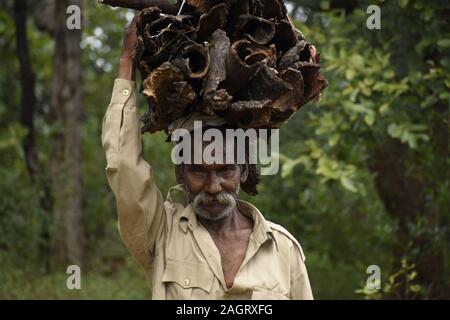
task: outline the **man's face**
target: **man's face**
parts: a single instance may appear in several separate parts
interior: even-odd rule
[[[193,204],[193,209],[197,216],[206,220],[215,221],[221,220],[231,215],[235,210],[241,182],[244,182],[247,176],[246,170],[246,166],[235,164],[221,164],[215,163],[211,164],[207,164],[203,162],[199,164],[185,164],[181,170],[181,179],[186,189],[189,199]],[[226,159],[226,148],[224,148],[224,159]],[[207,146],[204,143],[203,149]]]
[[[241,172],[240,166],[232,164],[193,164],[185,166],[184,175],[185,186],[190,199],[193,203],[194,211],[198,216],[207,220],[217,221],[225,218],[232,214],[236,207],[236,200],[238,196],[240,184]]]

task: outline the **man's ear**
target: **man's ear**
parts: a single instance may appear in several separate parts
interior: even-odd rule
[[[184,184],[184,166],[182,165],[176,165],[175,168],[175,174],[176,180],[178,184]]]
[[[240,182],[243,183],[247,180],[248,176],[248,172],[249,172],[248,164],[246,163],[241,165],[241,169]]]

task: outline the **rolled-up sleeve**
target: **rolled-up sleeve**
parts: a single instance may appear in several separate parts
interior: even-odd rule
[[[116,79],[111,100],[103,120],[102,131],[102,143],[106,156],[106,173],[109,184],[115,196],[118,214],[119,230],[122,239],[130,251],[142,266],[147,269],[151,268],[157,238],[165,224],[165,214],[162,196],[154,181],[152,166],[144,160],[142,153],[142,144],[136,104],[136,98],[135,83],[122,79]]]

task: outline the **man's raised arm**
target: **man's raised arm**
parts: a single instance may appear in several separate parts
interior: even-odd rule
[[[119,68],[119,78],[115,80],[111,101],[104,117],[102,129],[102,144],[106,154],[107,165],[106,172],[109,183],[116,199],[119,223],[119,229],[121,237],[130,251],[144,268],[150,268],[155,246],[156,238],[164,226],[165,220],[165,215],[162,196],[154,181],[152,167],[143,159],[142,152],[141,134],[139,126],[134,77],[134,68],[133,64],[136,41],[136,23],[134,19],[132,24],[126,28]]]

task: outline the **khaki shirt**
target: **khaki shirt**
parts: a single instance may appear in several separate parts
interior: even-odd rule
[[[118,214],[120,235],[129,250],[144,269],[151,288],[153,299],[313,299],[305,264],[305,260],[301,246],[291,234],[279,225],[266,221],[258,209],[249,203],[238,200],[238,207],[240,211],[253,219],[254,225],[244,260],[234,280],[233,286],[228,289],[225,283],[220,254],[209,233],[202,225],[198,223],[191,204],[185,205],[172,201],[170,195],[165,202],[153,178],[153,167],[142,158],[142,147],[136,102],[135,83],[116,78],[111,101],[103,121],[102,142],[106,155],[107,162],[106,173],[111,188],[115,195]]]

